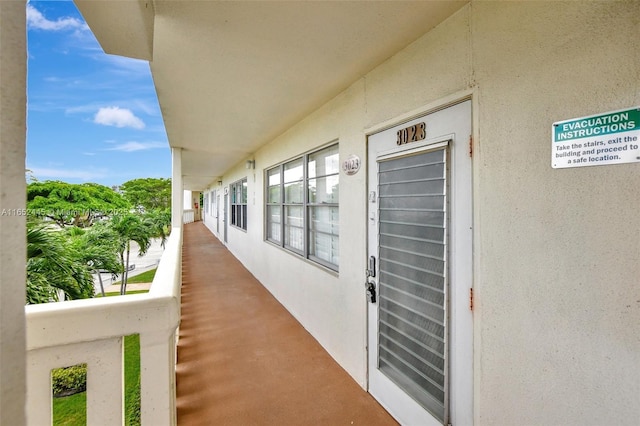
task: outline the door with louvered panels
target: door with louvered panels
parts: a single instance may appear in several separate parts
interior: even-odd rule
[[[368,281],[375,286],[377,300],[368,302],[369,336],[369,391],[400,423],[411,425],[472,424],[472,319],[468,304],[468,296],[472,281],[472,238],[471,159],[468,153],[468,145],[471,132],[471,102],[467,101],[369,136],[369,209],[368,213],[369,241],[370,268]]]

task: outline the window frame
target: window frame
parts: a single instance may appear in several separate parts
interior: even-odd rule
[[[229,185],[230,199],[230,216],[231,218],[230,223],[232,227],[247,232],[248,212],[247,202],[248,198],[248,183],[247,176],[234,182]],[[236,199],[238,196],[238,190],[240,195],[240,202]],[[246,190],[246,193],[242,192]],[[240,213],[238,216],[238,210]]]
[[[338,176],[338,198],[340,181],[339,158],[337,172],[309,177],[309,158],[321,151],[336,147],[339,155],[339,141],[334,141],[328,144],[270,167],[264,170],[265,195],[264,200],[264,241],[283,249],[290,253],[335,272],[339,272],[339,256],[337,265],[310,253],[311,215],[312,208],[323,207],[333,207],[338,209],[338,223],[339,221],[339,200],[331,203],[325,203],[311,202],[309,195],[309,181],[334,176]],[[292,206],[302,207],[302,242],[303,250],[299,250],[285,243],[286,222],[285,209]],[[303,195],[301,203],[286,202],[286,196],[285,185],[295,181],[285,182],[285,165],[302,160],[302,187]],[[270,237],[270,226],[272,225],[270,211],[274,207],[279,209],[280,222],[279,241]],[[270,189],[276,186],[279,187],[279,198],[276,203],[270,200]],[[279,182],[275,185],[270,185],[269,179],[271,174],[276,169],[279,174]],[[337,235],[339,243],[339,230]]]

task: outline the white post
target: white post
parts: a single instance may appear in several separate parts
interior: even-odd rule
[[[25,183],[26,73],[26,31],[25,0],[0,1],[0,213],[0,305],[0,425],[25,425],[26,370],[25,333],[25,261],[26,257],[25,224],[26,189]]]
[[[175,380],[176,348],[176,334],[174,330],[163,330],[155,333],[149,332],[140,334],[141,382],[141,424],[146,425],[176,425],[177,421],[175,400],[176,400]]]
[[[172,227],[182,227],[183,196],[182,167],[182,148],[172,148]]]

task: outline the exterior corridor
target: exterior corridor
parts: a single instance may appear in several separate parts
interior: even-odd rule
[[[179,425],[287,425],[294,424],[317,425],[383,425],[396,424],[386,411],[348,375],[288,312],[199,221],[184,226],[182,304],[182,317],[178,347],[177,384],[177,415]]]

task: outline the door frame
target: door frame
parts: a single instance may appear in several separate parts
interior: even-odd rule
[[[215,193],[215,200],[216,210],[215,214],[216,220],[216,232],[219,237],[220,229],[220,195],[218,190],[216,190]]]
[[[479,213],[475,206],[478,182],[477,176],[478,170],[474,166],[478,157],[477,142],[479,138],[479,105],[477,89],[473,88],[457,92],[445,97],[364,129],[365,143],[366,185],[364,206],[365,222],[368,224],[369,206],[368,196],[369,192],[369,137],[383,131],[424,116],[429,115],[467,101],[471,103],[471,139],[469,143],[470,155],[472,159],[471,166],[471,202],[472,210],[471,217],[472,223],[471,276],[470,287],[477,296],[478,259],[475,248],[479,235]],[[476,410],[475,388],[478,381],[478,369],[474,367],[479,364],[479,352],[480,342],[479,335],[476,331],[478,324],[476,319],[472,317],[471,332],[472,385],[471,394],[466,395],[471,405],[471,418],[465,419],[459,424],[473,424]],[[364,336],[365,386],[368,391],[370,387],[369,355],[369,311],[371,304],[363,296],[364,310]],[[365,236],[367,250],[365,252],[364,265],[368,265],[369,249],[369,233],[368,226]],[[454,405],[456,401],[449,401],[450,407]]]
[[[225,245],[227,244],[228,236],[228,221],[229,199],[229,188],[228,186],[224,188],[224,201],[223,218],[224,228],[223,232],[224,234],[223,241]]]

